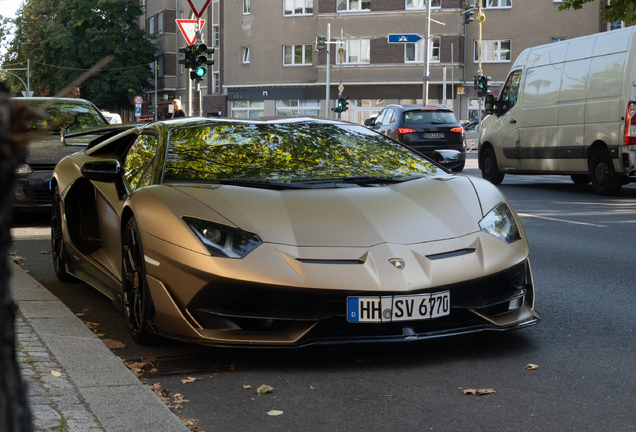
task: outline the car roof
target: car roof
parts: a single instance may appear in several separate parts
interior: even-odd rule
[[[413,104],[389,104],[386,108],[390,107],[397,108],[405,110],[426,109],[434,109],[447,111],[452,111],[448,106],[441,104],[429,104],[425,105]]]
[[[78,105],[87,105],[95,106],[89,101],[84,99],[78,98],[66,98],[44,97],[16,97],[12,99],[28,102],[51,102],[56,103],[54,102],[74,103]]]
[[[304,116],[292,116],[290,117],[276,116],[270,117],[244,118],[203,117],[196,117],[173,119],[164,120],[148,124],[148,126],[155,124],[163,124],[169,127],[195,125],[204,122],[218,122],[244,124],[300,124],[304,123],[321,124],[346,125],[350,125],[361,126],[357,124],[345,121],[333,120],[316,117]]]

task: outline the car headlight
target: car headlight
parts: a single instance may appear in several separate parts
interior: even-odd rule
[[[204,220],[188,217],[182,217],[186,223],[193,231],[213,256],[232,258],[243,258],[262,243],[261,239],[255,234],[231,227]]]
[[[34,172],[33,171],[29,164],[23,163],[25,164],[20,164],[16,169],[16,174],[26,174]]]
[[[484,232],[494,236],[509,244],[521,239],[520,233],[512,212],[508,205],[506,203],[502,202],[490,211],[479,223],[480,228]]]

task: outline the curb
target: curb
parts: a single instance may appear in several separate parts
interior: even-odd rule
[[[13,298],[18,307],[22,320],[32,328],[45,347],[62,367],[62,372],[77,390],[91,412],[106,432],[138,432],[142,431],[163,432],[189,431],[171,410],[158,398],[150,388],[142,384],[128,369],[79,318],[72,313],[64,304],[16,264],[12,271],[10,285]]]

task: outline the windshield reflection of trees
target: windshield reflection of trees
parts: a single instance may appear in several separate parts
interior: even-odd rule
[[[59,134],[63,128],[66,133],[93,127],[107,125],[99,114],[92,110],[90,106],[84,106],[76,104],[66,103],[56,103],[47,109],[46,117],[41,118],[34,120],[29,127],[30,130],[43,129],[51,133]],[[45,103],[31,103],[35,107],[40,107]]]
[[[165,174],[165,181],[194,180],[200,181],[213,180],[238,180],[284,182],[336,179],[348,176],[405,177],[420,174],[430,175],[436,173],[438,168],[422,157],[379,135],[359,126],[343,127],[334,125],[314,123],[294,124],[246,124],[216,123],[208,126],[192,127],[173,131],[170,136],[170,146]]]

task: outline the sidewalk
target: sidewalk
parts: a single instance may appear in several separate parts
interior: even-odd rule
[[[28,386],[28,397],[33,416],[34,430],[40,431],[99,432],[175,432],[188,430],[150,388],[142,384],[102,342],[99,338],[82,323],[68,308],[17,265],[12,267],[11,287],[13,298],[18,306],[18,316],[16,322],[18,359],[23,371],[23,376]]]

